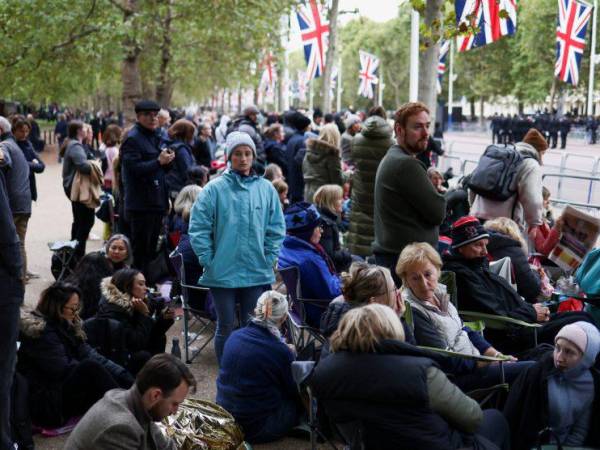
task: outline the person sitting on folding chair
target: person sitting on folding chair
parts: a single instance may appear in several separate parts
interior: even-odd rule
[[[538,322],[544,325],[537,330],[538,343],[553,343],[555,335],[564,325],[578,321],[593,322],[591,316],[584,312],[568,312],[557,314],[551,314],[548,308],[539,303],[531,304],[526,302],[503,278],[490,272],[487,256],[488,233],[474,216],[466,216],[453,223],[451,234],[452,240],[452,253],[444,256],[443,270],[455,272],[456,278],[459,310],[479,312],[504,316],[530,323]],[[516,354],[530,348],[534,342],[533,331],[529,328],[511,327],[507,330],[486,330],[486,336],[500,351],[511,354]]]
[[[285,218],[287,233],[280,252],[278,264],[279,270],[294,266],[299,268],[300,276],[300,287],[303,298],[308,299],[331,300],[338,296],[342,293],[340,280],[336,273],[335,266],[320,243],[322,231],[321,226],[321,217],[315,206],[306,202],[299,202],[289,207],[285,212]],[[318,327],[323,310],[315,305],[305,304],[306,321],[310,326]]]
[[[259,297],[253,318],[247,326],[232,333],[225,345],[217,381],[217,403],[229,411],[243,428],[246,440],[252,443],[268,442],[283,438],[298,422],[302,409],[297,389],[292,376],[291,364],[295,359],[295,350],[283,341],[280,329],[286,320],[288,311],[288,303],[285,296],[275,291],[267,291]]]
[[[463,323],[446,290],[446,286],[437,282],[441,273],[442,262],[438,252],[429,243],[413,243],[405,247],[401,253],[396,268],[396,273],[403,283],[402,292],[403,301],[411,305],[414,321],[414,332],[416,340],[419,345],[438,348],[468,355],[481,355],[495,357],[503,355],[477,332],[472,330]],[[531,361],[517,362],[513,357],[513,361],[503,366],[466,359],[461,360],[460,373],[454,373],[453,381],[465,392],[495,386],[505,382],[510,384],[524,370],[533,365]]]
[[[343,288],[343,296],[333,300],[321,317],[320,332],[329,339],[337,328],[342,317],[351,309],[374,303],[386,305],[393,309],[401,319],[405,335],[405,341],[411,344],[416,344],[412,331],[402,317],[405,310],[404,302],[392,278],[390,271],[385,267],[368,264],[364,262],[354,262],[347,273],[342,274]],[[328,354],[329,346],[325,345],[321,352],[321,359]]]
[[[493,409],[482,411],[476,401],[468,397],[452,384],[432,360],[418,354],[418,349],[404,343],[403,328],[397,315],[391,308],[377,303],[349,310],[341,321],[331,340],[332,354],[317,365],[310,383],[315,397],[323,403],[325,412],[334,424],[357,423],[356,429],[361,429],[364,448],[383,450],[410,449],[415,450],[473,448],[508,449],[508,425],[500,412]]]
[[[550,443],[595,449],[600,447],[600,398],[600,372],[594,365],[600,349],[600,333],[596,327],[586,322],[577,322],[562,328],[556,336],[554,351],[548,353],[538,362],[521,375],[511,389],[504,411],[511,428],[512,450],[523,450],[533,448],[538,441],[538,433],[548,428],[552,429]]]

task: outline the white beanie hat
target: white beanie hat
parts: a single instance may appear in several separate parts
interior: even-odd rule
[[[232,131],[226,138],[226,145],[227,159],[229,160],[233,151],[239,146],[245,145],[251,148],[253,153],[254,158],[256,158],[256,148],[255,144],[250,135],[244,132],[236,131]]]

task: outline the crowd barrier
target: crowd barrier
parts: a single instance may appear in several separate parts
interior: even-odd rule
[[[569,204],[595,210],[600,210],[600,205],[594,203],[595,199],[595,188],[600,180],[600,157],[587,154],[576,153],[554,150],[548,150],[544,156],[543,177],[555,179],[555,185],[551,189],[553,202],[559,204]],[[444,142],[445,154],[438,158],[438,168],[444,172],[452,167],[455,177],[459,178],[472,172],[478,163],[480,155],[466,152],[455,152],[453,142]],[[582,190],[572,184],[568,187],[566,182],[575,180],[586,181],[586,197],[582,196]],[[566,191],[576,195],[565,195]]]

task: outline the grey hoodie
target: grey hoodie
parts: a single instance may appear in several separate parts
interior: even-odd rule
[[[589,430],[592,411],[592,405],[595,396],[594,387],[594,381],[590,369],[594,364],[597,356],[600,351],[600,333],[594,325],[586,322],[576,322],[575,324],[584,330],[587,336],[587,345],[581,361],[573,368],[565,371],[553,372],[548,379],[548,396],[549,424],[562,444],[574,446],[583,445]]]

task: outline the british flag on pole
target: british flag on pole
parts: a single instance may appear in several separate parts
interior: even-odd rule
[[[297,11],[297,18],[301,33],[301,37],[304,47],[305,58],[307,65],[307,69],[308,81],[321,76],[325,66],[325,58],[328,44],[329,26],[324,8],[317,4],[317,0],[309,0],[308,5],[301,5]]]
[[[374,97],[374,87],[378,82],[378,77],[376,76],[376,72],[379,66],[380,60],[376,56],[364,51],[359,50],[359,54],[361,67],[359,73],[360,82],[359,83],[358,95],[371,99]]]
[[[457,39],[457,49],[461,52],[489,44],[498,40],[503,36],[512,35],[516,32],[517,20],[517,11],[516,0],[455,0],[455,9],[458,28],[476,27],[479,32],[459,36]]]
[[[593,7],[586,3],[575,0],[558,0],[559,11],[556,35],[557,43],[557,57],[555,65],[555,76],[565,82],[573,85],[577,85],[579,77],[579,68],[585,46],[585,39],[587,26]]]
[[[437,91],[439,95],[442,91],[442,84],[443,76],[446,70],[446,61],[450,47],[450,40],[445,40],[440,44],[440,49],[438,61],[438,68],[437,87]]]

